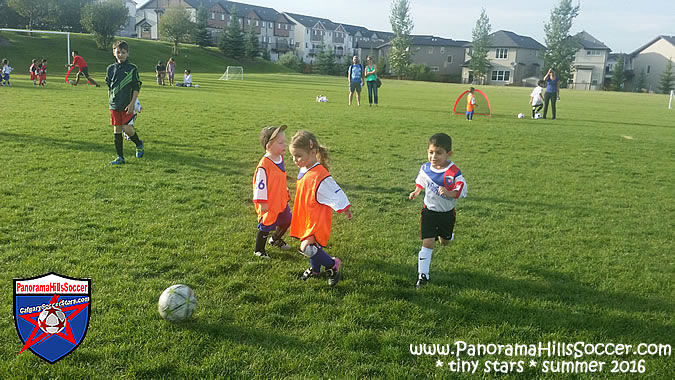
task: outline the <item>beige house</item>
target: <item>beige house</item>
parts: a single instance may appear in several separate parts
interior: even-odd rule
[[[542,71],[544,46],[531,37],[519,35],[513,32],[501,30],[490,34],[491,44],[488,54],[488,58],[490,65],[488,72],[486,84],[495,85],[522,85],[528,78],[540,76]],[[472,43],[465,45],[465,61],[462,66],[462,83],[475,83],[473,73],[469,67],[472,48]]]
[[[632,83],[636,83],[637,78],[644,72],[647,78],[646,89],[650,92],[660,92],[660,80],[669,59],[675,61],[675,36],[668,36],[662,35],[655,38],[632,53],[632,66],[635,76]]]
[[[295,54],[307,63],[313,63],[316,59],[319,52],[322,47],[333,51],[338,62],[341,62],[345,56],[349,56],[353,54],[352,43],[352,36],[347,31],[344,26],[327,19],[285,12],[284,15],[295,24],[294,34],[295,42],[294,48]]]
[[[216,44],[222,31],[232,20],[236,20],[241,26],[243,31],[247,31],[251,27],[258,36],[261,49],[269,52],[272,60],[276,60],[287,51],[293,50],[295,44],[294,37],[294,23],[282,14],[271,8],[257,6],[241,3],[218,0],[150,0],[137,8],[136,15],[136,29],[138,38],[153,39],[159,39],[159,24],[161,20],[161,15],[170,7],[183,7],[190,11],[193,21],[195,21],[197,9],[203,5],[207,10],[207,22],[212,42]],[[236,7],[236,15],[231,14],[232,7]]]
[[[600,90],[604,88],[605,76],[609,54],[611,49],[588,33],[583,31],[574,36],[577,40],[580,48],[577,50],[573,64],[572,81],[568,84],[568,88],[580,90]]]

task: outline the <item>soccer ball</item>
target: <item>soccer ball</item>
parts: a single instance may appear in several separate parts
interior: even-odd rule
[[[71,86],[72,85],[76,82],[75,81],[71,79],[72,80],[68,80],[68,82]]]
[[[50,307],[45,309],[39,314],[38,321],[38,325],[42,331],[48,334],[55,334],[61,332],[65,328],[67,321],[66,317],[64,313],[60,308],[56,307]]]
[[[194,85],[195,88],[199,88],[199,85],[197,84]]]
[[[518,119],[522,119],[524,118],[524,114],[523,113],[519,113],[517,116]]]
[[[190,318],[192,315],[197,305],[197,300],[194,292],[190,287],[181,284],[177,284],[166,289],[160,296],[158,304],[158,311],[162,318],[171,322],[179,322]]]
[[[543,116],[539,113],[535,113],[535,114],[534,118],[537,119],[541,119],[542,117]]]

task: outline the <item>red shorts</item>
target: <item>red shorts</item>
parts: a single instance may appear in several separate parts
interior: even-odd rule
[[[129,115],[126,111],[122,111],[110,110],[111,118],[111,125],[116,126],[122,125],[126,125],[132,120],[135,115],[133,114]]]
[[[30,73],[30,80],[35,80],[37,79],[37,75],[35,73],[31,72]]]

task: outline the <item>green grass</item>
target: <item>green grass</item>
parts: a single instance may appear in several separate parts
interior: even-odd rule
[[[529,89],[485,87],[495,114],[469,123],[448,111],[464,86],[387,80],[381,89],[381,107],[347,107],[347,84],[344,78],[291,75],[247,75],[244,81],[216,81],[220,73],[194,75],[200,89],[162,88],[152,84],[153,72],[146,72],[140,98],[144,107],[137,124],[139,136],[146,141],[146,157],[133,159],[133,144],[125,143],[128,165],[109,167],[114,151],[105,89],[63,86],[52,75],[47,88],[34,88],[25,75],[14,75],[14,88],[0,88],[3,169],[0,173],[0,280],[5,290],[0,312],[0,378],[30,377],[53,378],[195,378],[208,377],[301,378],[398,378],[454,377],[448,368],[435,368],[436,360],[450,361],[449,357],[410,355],[409,344],[466,342],[535,344],[539,342],[642,343],[674,344],[673,227],[675,122],[664,95],[563,91],[556,121],[517,120],[517,112],[528,112]],[[323,280],[302,282],[295,279],[307,266],[307,260],[296,253],[270,249],[272,260],[262,261],[252,255],[256,222],[251,200],[251,179],[262,152],[257,139],[262,125],[289,124],[289,135],[302,128],[313,131],[332,153],[332,174],[353,203],[354,221],[336,214],[327,253],[343,258],[345,279],[333,290]],[[50,365],[28,352],[17,355],[22,346],[12,321],[11,280],[50,272],[93,279],[90,328],[80,348],[56,365]],[[453,136],[455,161],[468,180],[468,197],[459,201],[454,244],[434,251],[430,285],[420,291],[414,290],[421,199],[408,201],[420,163],[426,160],[426,139],[440,130]],[[159,319],[156,302],[163,289],[178,282],[192,286],[199,299],[193,320],[176,326]],[[672,357],[626,355],[618,360],[645,360],[646,378],[668,379],[675,370]],[[550,376],[526,365],[522,374],[510,373],[507,378],[555,377],[611,378],[610,356],[579,358],[607,361],[604,373]],[[481,371],[486,360],[531,360],[500,355],[479,356]],[[297,169],[286,154],[290,187],[293,194]],[[313,98],[325,94],[331,102],[319,105]],[[493,376],[482,372],[468,378]]]
[[[26,33],[0,32],[0,59],[7,58],[11,66],[15,69],[14,73],[27,73],[32,59],[48,59],[49,74],[55,76],[64,76],[66,71],[64,67],[67,57],[72,63],[72,57],[66,56],[67,50],[67,40],[65,35],[43,34],[34,34],[30,36]],[[177,77],[184,69],[191,69],[193,73],[224,73],[227,66],[245,66],[245,73],[283,73],[290,72],[287,68],[262,59],[237,61],[224,57],[216,47],[200,48],[196,45],[180,44],[178,55],[173,57],[177,64]],[[147,40],[123,37],[117,37],[128,42],[130,54],[129,61],[137,65],[140,71],[154,72],[158,61],[167,62],[168,58],[172,56],[172,45],[167,42]],[[96,78],[105,76],[105,70],[108,65],[115,62],[112,53],[112,48],[102,50],[97,48],[91,35],[72,33],[70,36],[71,50],[77,50],[86,60],[91,74]]]

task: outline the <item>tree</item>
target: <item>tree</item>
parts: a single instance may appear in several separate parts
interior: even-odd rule
[[[207,29],[208,25],[208,9],[202,5],[197,10],[196,18],[196,22],[195,41],[198,46],[203,47],[210,46],[211,42],[210,35]]]
[[[304,65],[300,58],[296,56],[293,52],[289,51],[281,56],[276,63],[289,68],[297,72],[303,72]]]
[[[27,19],[17,13],[15,10],[8,6],[7,0],[0,0],[0,27],[16,28],[20,28],[24,27],[28,21]]]
[[[646,88],[647,84],[647,75],[643,68],[640,74],[635,85],[634,91],[638,92],[642,92],[642,90]]]
[[[244,45],[244,35],[242,32],[242,25],[237,14],[237,10],[236,6],[232,6],[229,14],[227,26],[224,28],[219,47],[223,54],[236,59],[244,56],[245,52]]]
[[[572,65],[576,51],[578,50],[578,44],[575,38],[568,35],[574,19],[579,13],[580,5],[572,6],[571,0],[561,0],[559,6],[555,8],[551,12],[550,22],[545,25],[545,40],[547,48],[544,54],[544,70],[553,69],[562,87],[566,85],[571,77]]]
[[[192,21],[190,12],[186,8],[178,7],[174,7],[166,10],[162,16],[159,25],[159,31],[161,36],[165,38],[173,44],[173,55],[178,55],[178,46],[180,42],[189,42],[191,37],[195,34],[195,25]]]
[[[490,64],[487,56],[491,45],[491,37],[490,39],[491,25],[486,10],[483,8],[474,28],[472,31],[472,39],[471,58],[469,67],[473,74],[474,82],[478,79],[481,84],[487,76]]]
[[[44,20],[48,25],[50,29],[74,32],[82,32],[83,28],[81,24],[81,9],[95,0],[48,0],[48,15]]]
[[[610,89],[614,91],[621,91],[623,90],[625,78],[623,57],[620,56],[615,66],[614,66],[610,85]]]
[[[249,26],[248,30],[244,37],[245,49],[245,56],[252,59],[257,58],[260,54],[260,47],[259,38],[255,31],[254,26]]]
[[[674,79],[672,69],[672,59],[669,59],[665,69],[661,77],[660,90],[665,94],[669,94],[672,89],[674,88],[673,83]]]
[[[94,34],[96,45],[101,49],[111,48],[115,33],[128,22],[128,10],[123,1],[119,0],[109,0],[101,2],[96,2],[86,5],[82,11],[81,25],[89,32]]]
[[[335,54],[331,49],[326,46],[322,45],[317,54],[316,67],[317,72],[324,75],[331,75],[335,74],[336,69],[335,58]]]
[[[32,30],[35,24],[39,22],[48,15],[48,0],[7,0],[7,5],[20,15],[28,19],[28,29]]]
[[[395,36],[391,41],[392,45],[389,55],[389,63],[392,70],[399,78],[406,74],[409,65],[411,60],[411,53],[410,49],[412,42],[411,34],[414,25],[410,13],[410,7],[409,0],[392,0],[390,19],[391,26]]]

